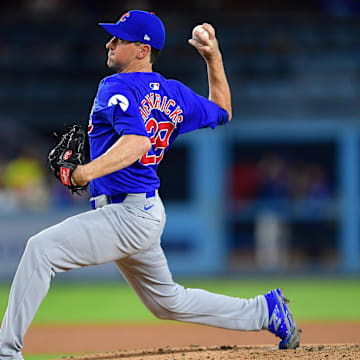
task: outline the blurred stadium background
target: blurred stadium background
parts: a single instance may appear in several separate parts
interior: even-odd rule
[[[53,130],[60,132],[75,122],[86,125],[99,80],[110,73],[105,64],[107,34],[96,25],[100,21],[113,23],[124,11],[135,8],[154,11],[163,19],[167,32],[166,45],[154,69],[165,76],[179,80],[207,97],[207,84],[205,64],[193,48],[186,44],[193,26],[204,21],[212,23],[217,31],[233,96],[233,120],[231,126],[214,131],[204,130],[179,139],[160,166],[161,192],[167,210],[168,220],[163,245],[175,276],[228,275],[247,274],[360,275],[359,215],[360,185],[359,163],[360,153],[360,2],[353,0],[255,1],[245,0],[198,0],[175,2],[148,0],[117,1],[13,0],[0,3],[0,124],[0,279],[7,284],[12,278],[28,237],[40,230],[69,216],[88,209],[88,195],[73,199],[64,187],[51,178],[46,166],[47,152],[54,143]],[[62,274],[64,281],[82,278],[115,280],[119,275],[114,265],[108,265]]]

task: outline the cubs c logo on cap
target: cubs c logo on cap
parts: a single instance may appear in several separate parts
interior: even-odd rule
[[[105,30],[113,36],[126,41],[134,42],[138,41],[144,43],[144,42],[154,48],[160,50],[163,48],[165,40],[165,29],[161,19],[154,14],[146,11],[136,10],[131,10],[122,15],[117,23],[99,23]]]
[[[128,12],[123,15],[122,16],[120,19],[120,22],[125,22],[127,19],[128,18],[130,17],[130,13]]]

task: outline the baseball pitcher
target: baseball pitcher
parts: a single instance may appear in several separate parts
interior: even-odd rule
[[[60,142],[49,154],[50,169],[60,181],[72,191],[78,191],[89,185],[93,210],[72,217],[37,234],[29,239],[13,281],[7,308],[0,330],[0,360],[22,360],[23,338],[48,290],[52,279],[56,273],[91,265],[115,262],[121,273],[149,310],[157,317],[214,326],[228,329],[258,331],[266,328],[280,338],[279,348],[297,348],[300,340],[299,332],[280,288],[250,300],[217,294],[198,289],[186,289],[174,282],[161,246],[161,237],[165,224],[165,211],[158,193],[160,183],[156,171],[167,150],[178,136],[198,129],[228,124],[232,116],[230,92],[214,28],[206,22],[195,30],[189,42],[200,54],[207,64],[209,99],[200,96],[178,81],[166,79],[158,73],[152,71],[152,66],[165,43],[165,30],[162,22],[154,13],[134,10],[124,14],[116,24],[103,23],[99,24],[112,36],[107,45],[107,65],[116,72],[101,81],[91,110],[88,131],[90,150],[90,162],[84,154],[84,131],[77,125],[61,137]]]

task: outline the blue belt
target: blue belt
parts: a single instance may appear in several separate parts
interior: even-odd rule
[[[118,203],[122,203],[125,199],[127,197],[128,193],[118,193],[120,194],[112,195],[106,195],[107,203],[107,204]],[[146,197],[147,198],[154,197],[156,193],[156,189],[145,193]],[[95,200],[90,201],[91,204],[93,209],[95,209]]]

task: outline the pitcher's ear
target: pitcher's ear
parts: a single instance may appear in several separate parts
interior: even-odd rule
[[[147,44],[141,44],[138,49],[137,56],[138,59],[142,59],[146,57],[147,55],[151,53],[151,46]]]

